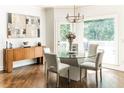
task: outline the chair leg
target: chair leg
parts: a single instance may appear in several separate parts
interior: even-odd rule
[[[85,69],[85,77],[87,80],[87,69]]]
[[[80,67],[80,82],[82,82],[82,69]]]
[[[68,68],[68,83],[70,83],[70,72]]]
[[[98,71],[96,69],[96,86],[98,86]]]
[[[100,78],[102,82],[102,68],[100,68]]]
[[[48,83],[49,71],[47,69],[47,85]]]
[[[47,69],[46,66],[47,68],[46,63],[46,61],[44,65],[45,65],[44,72],[45,70],[45,74]]]
[[[59,87],[59,73],[57,73],[57,87]]]

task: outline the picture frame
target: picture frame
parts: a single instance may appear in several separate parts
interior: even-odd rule
[[[39,38],[40,36],[40,17],[34,16],[25,15],[12,13],[8,13],[7,29],[7,38]]]

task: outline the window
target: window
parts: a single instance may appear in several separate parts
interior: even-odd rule
[[[117,31],[116,27],[117,29],[116,21],[117,23],[116,17],[111,16],[113,17],[108,16],[110,17],[106,18],[102,17],[100,18],[98,17],[97,19],[93,19],[84,21],[84,38],[86,38],[87,39],[89,43],[95,43],[99,44],[99,48],[98,46],[99,49],[104,49],[103,63],[106,64],[112,64],[117,65],[118,63],[118,55],[117,57],[118,51],[118,46],[114,46],[118,44],[118,40],[117,40],[118,38]]]
[[[71,27],[70,24],[61,24],[60,27],[60,35],[61,41],[66,41],[67,40],[66,37],[67,34],[69,34],[67,33],[71,31]]]
[[[56,51],[59,52],[66,52],[64,51],[68,50],[69,47],[67,38],[66,37],[67,34],[71,31],[72,31],[72,24],[66,22],[60,21],[62,22],[58,22],[56,26],[57,26],[57,30],[56,33],[57,31],[56,36],[56,41],[57,39],[56,46]]]
[[[114,38],[114,18],[107,18],[103,19],[91,20],[84,21],[84,37],[88,39],[88,40],[95,41],[112,41]]]

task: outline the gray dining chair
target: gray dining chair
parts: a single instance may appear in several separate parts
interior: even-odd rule
[[[70,66],[66,64],[60,63],[57,59],[57,55],[52,53],[45,53],[45,56],[47,64],[47,81],[48,83],[49,72],[52,72],[57,74],[57,87],[59,87],[59,81],[60,71],[65,70],[63,69],[67,69],[68,71],[68,79],[70,82],[69,74],[69,68]]]
[[[96,71],[96,84],[98,87],[98,70],[100,70],[100,78],[102,82],[102,62],[104,51],[105,50],[99,50],[96,56],[96,60],[97,61],[93,62],[88,61],[90,62],[85,62],[80,65],[80,82],[82,78],[81,74],[82,76],[82,69],[85,69],[85,78],[87,78],[87,70],[92,70]]]
[[[98,44],[89,44],[87,54],[87,56],[96,55],[98,47]],[[85,62],[87,61],[88,63],[90,61],[91,62],[95,62],[96,58],[97,57],[89,57],[91,58],[87,58],[86,57]]]
[[[47,53],[51,53],[51,52],[50,48],[45,47],[44,49],[43,47],[43,50],[44,54]],[[46,73],[47,66],[46,59],[44,55],[44,63],[45,67],[45,69],[44,67],[45,71]]]

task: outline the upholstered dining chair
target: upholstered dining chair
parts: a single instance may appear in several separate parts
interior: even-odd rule
[[[45,55],[45,53],[50,53],[51,53],[51,52],[50,48],[47,48],[47,47],[43,49]],[[47,66],[46,59],[44,55],[44,61],[45,69],[44,67],[45,71],[46,73]]]
[[[89,56],[96,55],[98,47],[98,44],[89,44],[87,54]],[[96,57],[90,57],[92,58],[87,58],[84,60],[90,62],[88,61],[92,62],[95,62]]]
[[[82,75],[81,77],[82,73],[82,69],[85,69],[85,78],[87,78],[87,70],[92,70],[96,71],[96,86],[98,86],[98,70],[100,70],[100,78],[102,82],[102,60],[104,52],[104,50],[99,50],[96,56],[96,61],[95,62],[91,62],[89,61],[88,63],[88,61],[81,64],[80,67],[80,72],[81,70],[80,75],[80,82],[82,78],[81,79]]]
[[[49,73],[50,72],[52,72],[57,74],[57,84],[56,82],[58,88],[59,86],[59,81],[60,71],[63,71],[61,70],[67,69],[68,71],[68,80],[70,80],[69,75],[69,68],[70,66],[59,62],[57,59],[57,55],[52,53],[45,53],[45,57],[47,62],[47,81],[48,83]]]

